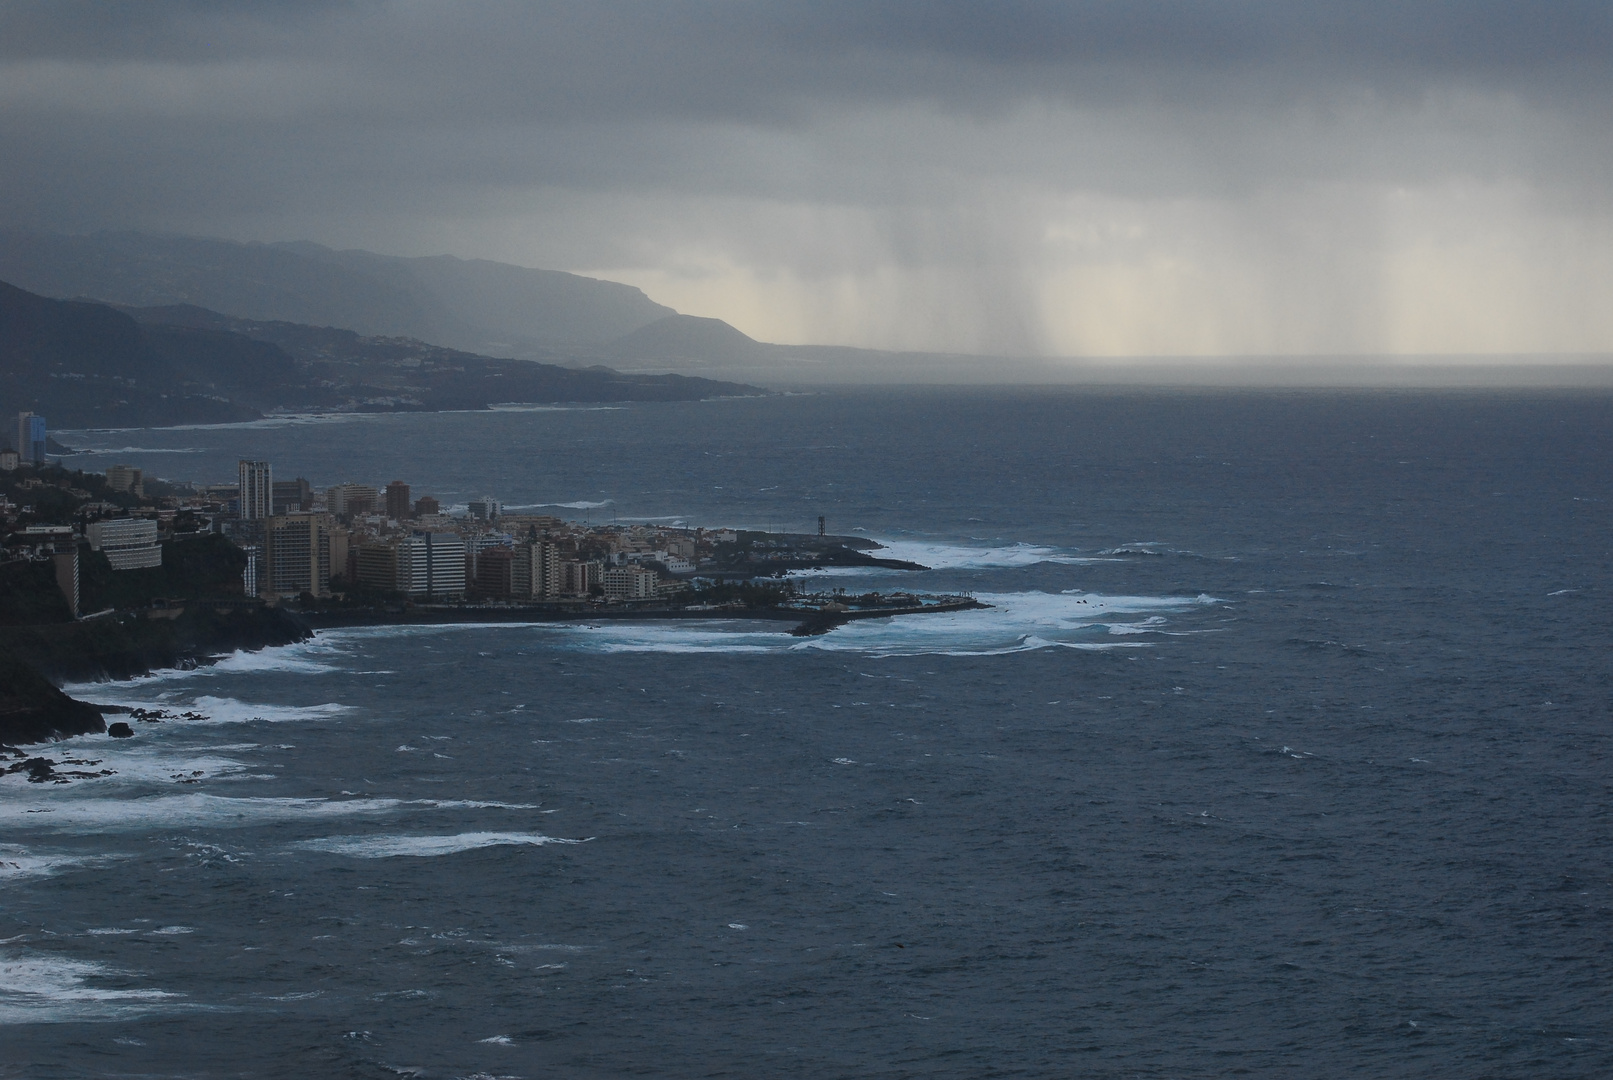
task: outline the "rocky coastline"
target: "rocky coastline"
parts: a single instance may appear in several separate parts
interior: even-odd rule
[[[158,669],[202,665],[230,652],[297,643],[311,637],[312,629],[293,612],[279,607],[232,610],[191,609],[172,619],[151,619],[139,610],[68,623],[0,627],[0,746],[19,746],[108,731],[103,714],[124,710],[78,701],[60,690],[55,683],[134,678]]]
[[[967,597],[921,597],[903,594],[859,607],[836,604],[813,607],[790,604],[745,605],[601,604],[495,605],[392,605],[294,610],[286,606],[216,612],[200,607],[173,619],[152,619],[137,611],[65,624],[0,629],[0,748],[20,746],[109,731],[105,716],[129,712],[122,707],[97,705],[72,698],[52,682],[130,679],[161,669],[202,666],[238,650],[252,650],[307,641],[316,630],[358,626],[681,620],[763,620],[791,623],[794,636],[817,636],[856,620],[976,609],[988,606]],[[129,726],[114,721],[110,734],[127,735]]]

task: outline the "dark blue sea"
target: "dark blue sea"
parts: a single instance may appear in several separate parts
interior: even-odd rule
[[[133,682],[72,687],[77,695],[205,716],[138,726],[136,739],[78,738],[48,751],[115,774],[58,786],[0,778],[0,1077],[937,1077],[1613,1077],[1613,396],[1583,393],[927,390],[778,396],[688,404],[280,420],[226,427],[60,434],[86,469],[125,461],[167,478],[228,483],[241,456],[316,483],[405,481],[451,505],[485,494],[581,519],[727,525],[864,534],[934,569],[815,576],[822,586],[972,591],[989,610],[855,624],[809,640],[747,622],[362,628]]]

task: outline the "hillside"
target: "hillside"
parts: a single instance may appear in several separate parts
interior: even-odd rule
[[[233,318],[193,306],[118,310],[103,304],[48,299],[0,281],[0,415],[26,410],[44,413],[55,427],[154,426],[250,420],[270,411],[372,411],[478,409],[504,402],[687,400],[756,392],[738,384],[671,374],[645,375],[480,356],[401,337],[366,337],[353,331]]]
[[[678,314],[669,316],[633,331],[607,344],[601,351],[602,355],[621,361],[687,363],[701,366],[728,367],[765,363],[769,347],[757,342],[725,321]]]
[[[42,295],[60,298],[84,297],[127,306],[195,305],[243,318],[349,328],[363,335],[407,337],[482,354],[533,357],[554,346],[605,343],[675,313],[630,286],[560,272],[450,257],[402,258],[357,251],[339,251],[310,243],[264,244],[123,232],[69,235],[0,228],[0,278]]]

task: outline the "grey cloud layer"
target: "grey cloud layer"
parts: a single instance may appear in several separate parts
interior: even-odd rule
[[[953,283],[917,308],[975,310],[989,327],[971,337],[1033,350],[1046,340],[1024,298],[1044,271],[1051,207],[1089,196],[1166,206],[1208,200],[1228,258],[1290,278],[1312,250],[1331,245],[1338,271],[1305,270],[1311,293],[1367,293],[1385,222],[1336,190],[1474,184],[1524,191],[1517,203],[1592,221],[1613,211],[1613,3],[1330,3],[1138,0],[1078,3],[308,3],[12,3],[0,8],[0,221],[57,228],[150,227],[266,238],[301,236],[413,253],[443,250],[582,269],[639,266],[699,275],[722,263],[815,279],[877,272],[882,263],[923,273],[975,270],[974,284]],[[1108,221],[1078,247],[1105,254],[1131,225]],[[1329,243],[1306,239],[1325,202]],[[1366,300],[1336,320],[1371,322]],[[922,281],[893,289],[902,298],[923,294]]]

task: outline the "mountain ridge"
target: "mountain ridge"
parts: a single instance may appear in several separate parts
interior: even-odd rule
[[[430,411],[480,409],[503,403],[695,400],[758,393],[754,386],[670,373],[624,373],[605,367],[576,368],[534,361],[488,357],[399,336],[365,336],[346,329],[238,319],[192,305],[152,309],[118,308],[90,301],[50,299],[0,281],[0,411],[39,411],[56,427],[129,427],[247,421],[275,411]]]
[[[561,346],[600,345],[675,313],[629,285],[562,272],[444,255],[413,258],[331,248],[305,241],[266,243],[113,231],[69,235],[0,227],[0,279],[52,298],[89,297],[107,303],[140,307],[191,304],[243,318],[342,327],[369,336],[404,336],[483,355],[528,356]]]

